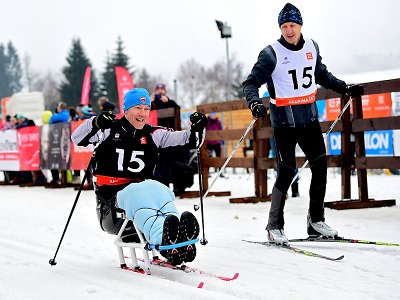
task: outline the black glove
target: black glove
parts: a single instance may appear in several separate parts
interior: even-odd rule
[[[249,107],[251,111],[253,116],[256,118],[265,118],[267,114],[267,109],[262,103],[260,100],[254,100],[250,102]]]
[[[199,112],[195,112],[190,115],[191,128],[195,131],[198,132],[202,132],[205,127],[206,127],[208,123],[208,119],[207,118],[203,113]]]
[[[110,128],[112,123],[116,117],[112,112],[113,111],[103,111],[105,112],[101,112],[95,119],[94,117],[94,125],[98,127],[100,129],[106,129]]]
[[[350,85],[346,87],[346,94],[350,96],[351,97],[356,97],[364,95],[364,86],[356,84],[352,85]]]

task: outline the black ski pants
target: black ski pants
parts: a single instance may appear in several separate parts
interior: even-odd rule
[[[290,128],[282,128],[274,127],[273,130],[276,146],[277,160],[279,172],[275,184],[275,188],[282,193],[286,194],[295,175],[296,171],[296,159],[295,152],[296,144],[298,144],[306,156],[309,163],[312,175],[309,193],[310,200],[309,207],[309,211],[312,222],[324,221],[324,201],[326,189],[327,169],[326,149],[320,125],[317,120],[302,127]],[[274,195],[274,189],[271,204],[271,208],[277,208],[274,216],[270,216],[269,225],[274,224],[274,226],[269,226],[270,228],[274,227],[283,228],[284,221],[283,216],[284,198]]]

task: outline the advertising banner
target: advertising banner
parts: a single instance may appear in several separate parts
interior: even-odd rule
[[[92,155],[93,151],[94,148],[92,144],[88,145],[87,147],[79,146],[73,143],[71,143],[71,164],[70,168],[73,170],[86,170],[87,168]],[[85,121],[73,121],[75,122],[71,122],[71,132],[75,132],[74,131],[78,126],[84,122]]]
[[[9,171],[18,171],[20,167],[19,158],[19,154],[17,138],[17,132],[13,129],[9,129],[11,130],[0,131],[0,170]]]
[[[40,169],[54,169],[67,170],[70,168],[71,154],[70,126],[70,123],[57,123],[53,124],[44,124],[41,129],[41,141],[40,146],[41,158]]]
[[[27,127],[21,128],[17,130],[17,136],[19,153],[20,169],[22,171],[35,171],[39,170],[40,164],[40,127],[36,126],[31,126]]]
[[[380,131],[369,131],[364,133],[365,144],[366,156],[391,156],[394,154],[393,147],[393,130],[382,130]],[[328,155],[341,155],[341,132],[333,132],[328,135]]]

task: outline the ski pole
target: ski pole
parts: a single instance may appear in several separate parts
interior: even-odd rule
[[[95,152],[97,148],[101,143],[100,141],[102,140],[103,134],[103,130],[101,136],[100,134],[99,142],[93,151],[92,157],[91,158],[85,171],[84,176],[81,182],[80,187],[77,194],[70,213],[66,224],[57,248],[53,258],[49,260],[49,264],[53,266],[55,266],[57,263],[55,259],[57,255],[64,237],[69,224],[76,206],[82,190],[84,184],[86,179],[90,176],[87,175],[90,173],[90,168],[95,156]]]
[[[336,124],[341,118],[342,116],[349,106],[354,98],[352,97],[350,97],[350,98],[343,108],[338,116],[326,132],[323,136],[324,139],[328,136],[333,129]],[[292,184],[299,176],[303,169],[307,166],[308,162],[308,160],[306,160],[301,168],[294,177],[291,183]]]
[[[243,141],[245,137],[252,128],[257,119],[258,118],[253,118],[252,122],[250,123],[245,132],[242,136],[237,144],[226,161],[220,169],[216,176],[207,190],[204,195],[203,198],[205,198],[208,194],[210,190],[216,181],[219,177],[219,176],[223,171],[230,160],[233,156],[235,152]],[[196,212],[199,208],[199,205],[194,205],[194,209]],[[201,170],[199,170],[199,177],[201,173]],[[201,202],[202,202],[202,197],[200,197]],[[198,157],[198,160],[200,160],[200,157]],[[201,203],[201,208],[203,204]]]
[[[199,143],[196,150],[197,156],[197,161],[199,180],[199,189],[200,197],[201,209],[201,213],[202,231],[203,237],[200,241],[201,246],[202,245],[205,245],[209,242],[205,239],[204,218],[203,199],[203,186],[201,170],[200,148],[200,135],[198,132],[197,135]]]

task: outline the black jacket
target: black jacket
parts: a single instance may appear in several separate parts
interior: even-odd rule
[[[267,84],[269,93],[271,98],[275,100],[275,90],[273,81],[271,76],[276,66],[276,55],[271,45],[269,45],[260,52],[258,59],[247,79],[243,83],[243,89],[248,105],[254,100],[259,101],[259,89],[263,84]],[[301,127],[318,119],[318,110],[315,102],[310,104],[278,107],[270,102],[271,123],[273,127]],[[317,43],[313,41],[317,54],[317,60],[314,74],[316,83],[339,93],[345,93],[346,83],[338,79],[329,72],[322,61]],[[304,39],[302,35],[299,44],[295,45],[287,43],[282,35],[278,42],[291,51],[298,51],[302,49],[304,44]]]

